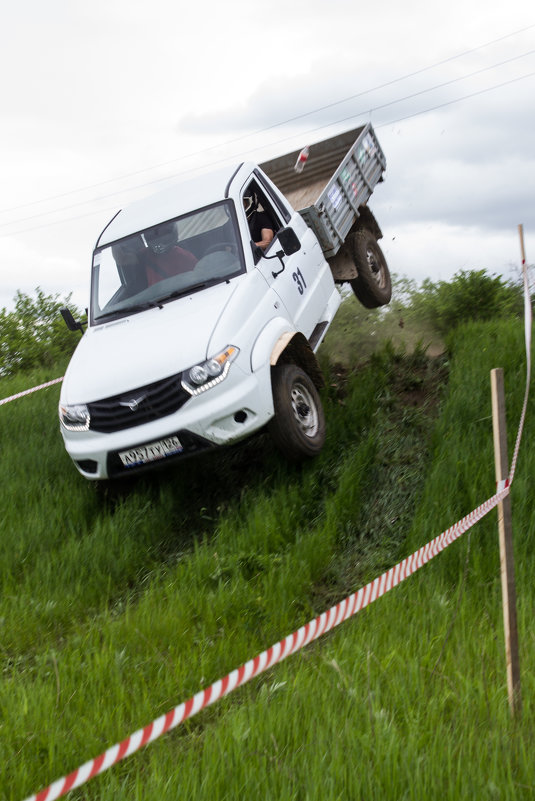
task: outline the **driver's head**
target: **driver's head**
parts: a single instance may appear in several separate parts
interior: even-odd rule
[[[243,203],[247,218],[250,218],[253,213],[256,209],[258,205],[258,199],[256,195],[253,191],[247,190],[247,191],[243,198]]]
[[[153,227],[145,232],[145,239],[149,248],[156,254],[159,255],[169,252],[178,242],[178,230],[176,222],[168,222]]]

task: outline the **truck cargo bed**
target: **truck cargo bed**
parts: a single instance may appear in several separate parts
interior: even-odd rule
[[[327,259],[336,255],[359,214],[358,209],[367,202],[386,167],[386,159],[370,123],[310,146],[308,159],[302,172],[296,174],[294,167],[300,152],[295,151],[261,164],[262,169],[288,199],[294,208],[299,211],[318,238]]]

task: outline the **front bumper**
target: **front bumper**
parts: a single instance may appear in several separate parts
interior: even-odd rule
[[[175,462],[182,458],[216,447],[234,443],[252,434],[264,426],[273,415],[273,406],[269,365],[253,373],[245,374],[238,365],[234,364],[223,382],[198,396],[191,397],[179,410],[153,421],[109,433],[93,431],[70,431],[61,426],[61,431],[66,449],[81,474],[91,480],[105,479],[139,472],[155,466]],[[119,453],[155,443],[173,436],[178,436],[183,450],[144,464],[124,468]]]

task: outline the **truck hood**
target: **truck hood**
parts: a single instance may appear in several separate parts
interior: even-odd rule
[[[85,403],[116,395],[162,379],[186,369],[212,355],[207,350],[212,333],[225,308],[244,276],[240,276],[229,283],[223,283],[164,304],[163,308],[150,309],[113,322],[92,327],[86,331],[71,360],[64,379],[61,396],[62,403]],[[233,343],[221,342],[220,348]]]

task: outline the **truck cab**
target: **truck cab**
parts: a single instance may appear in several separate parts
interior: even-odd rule
[[[88,326],[72,358],[63,381],[59,411],[61,430],[65,445],[79,472],[88,479],[104,479],[130,474],[212,448],[236,442],[268,425],[276,443],[291,460],[315,455],[324,443],[325,427],[318,391],[322,381],[315,354],[342,300],[316,235],[262,170],[252,163],[242,163],[176,185],[119,211],[100,234],[93,254]],[[274,235],[263,249],[252,240],[246,207],[251,196]]]

